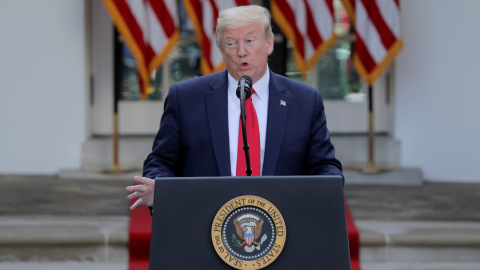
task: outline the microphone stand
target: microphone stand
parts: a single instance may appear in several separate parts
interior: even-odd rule
[[[242,124],[243,145],[243,149],[245,153],[246,165],[246,174],[247,176],[251,176],[252,172],[250,161],[249,148],[249,146],[247,138],[246,121],[245,108],[245,89],[244,91],[245,83],[245,79],[241,79],[240,100],[240,106],[241,112],[240,117]]]

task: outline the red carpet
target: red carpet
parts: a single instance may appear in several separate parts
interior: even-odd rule
[[[147,206],[141,206],[134,211],[130,211],[129,234],[129,270],[148,270],[150,243],[151,228],[152,220],[151,215]]]
[[[129,243],[129,270],[148,270],[148,266],[150,243],[151,227],[152,219],[149,210],[147,206],[141,206],[134,211],[130,211]],[[346,202],[345,200],[346,216],[350,249],[351,267],[352,270],[361,270],[359,260],[359,234]]]
[[[351,266],[351,270],[361,270],[359,256],[360,243],[359,240],[359,233],[356,227],[353,219],[349,210],[346,200],[345,201],[345,205],[346,217],[348,233],[350,252]]]

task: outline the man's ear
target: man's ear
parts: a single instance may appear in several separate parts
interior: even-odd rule
[[[269,37],[267,40],[268,49],[267,47],[267,49],[268,55],[272,54],[274,45],[274,39],[273,37]]]
[[[223,61],[225,61],[225,58],[223,50],[219,48],[222,56]]]
[[[219,46],[216,47],[220,50],[222,57],[222,59],[225,61],[224,53],[222,45],[222,41],[221,40]]]

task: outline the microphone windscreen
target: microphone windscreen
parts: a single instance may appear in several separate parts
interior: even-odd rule
[[[249,98],[252,94],[252,81],[250,77],[246,75],[245,75],[240,78],[238,86],[236,90],[236,95],[239,99],[240,97],[240,90],[242,79],[245,80],[244,88],[245,94],[245,100]]]
[[[241,80],[242,78],[245,79],[246,83],[247,81],[249,85],[252,85],[252,81],[251,77],[247,76],[249,75],[245,75],[240,78]]]

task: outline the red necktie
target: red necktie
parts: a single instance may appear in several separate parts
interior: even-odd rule
[[[252,103],[252,99],[251,97],[245,101],[245,108],[246,122],[247,136],[249,147],[250,160],[252,171],[252,176],[260,176],[260,167],[261,163],[260,152],[260,137],[258,121],[256,112],[254,107]],[[243,149],[242,121],[240,119],[239,124],[238,149],[237,154],[237,163],[236,176],[246,176],[246,166],[245,153]],[[256,91],[252,89],[252,96]]]

